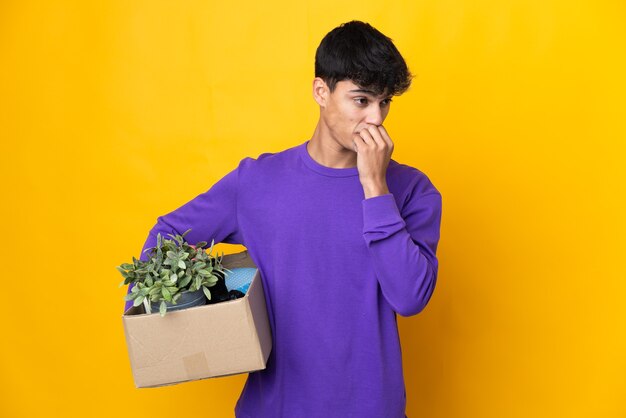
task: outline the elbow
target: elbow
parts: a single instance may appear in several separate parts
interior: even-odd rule
[[[416,301],[410,301],[414,303],[407,303],[403,305],[399,305],[392,308],[398,314],[403,317],[409,317],[414,316],[422,312],[426,305],[428,301],[424,302],[418,300]]]
[[[396,308],[394,308],[394,311],[399,315],[403,317],[409,317],[414,316],[421,312],[423,308],[416,304],[410,307]]]
[[[423,281],[415,293],[411,292],[411,297],[402,300],[392,305],[392,307],[395,312],[403,317],[410,317],[421,313],[428,304],[434,292],[437,277],[436,273],[431,270],[430,272]]]

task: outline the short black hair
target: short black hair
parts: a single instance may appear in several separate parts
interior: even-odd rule
[[[410,72],[405,61],[393,43],[391,38],[386,36],[366,22],[354,20],[342,24],[327,33],[316,50],[315,59],[315,77],[320,77],[325,81],[332,93],[335,89],[337,82],[348,79],[358,86],[372,90],[377,96],[386,91],[389,95],[398,96],[404,93],[410,86],[413,76]]]

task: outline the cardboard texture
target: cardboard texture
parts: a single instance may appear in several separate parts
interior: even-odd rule
[[[146,314],[143,305],[132,307],[123,314],[122,319],[134,382],[137,388],[164,386],[189,381],[249,372],[264,369],[272,347],[272,336],[267,314],[264,292],[259,270],[257,270],[248,290],[243,298],[213,304],[193,307],[178,311],[170,311],[162,318],[159,313]],[[230,269],[238,267],[256,267],[247,251],[223,256],[222,265]]]

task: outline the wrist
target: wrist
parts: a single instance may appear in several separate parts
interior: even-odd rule
[[[389,191],[386,182],[366,182],[362,184],[364,193],[366,199],[372,197],[378,196],[389,193]]]

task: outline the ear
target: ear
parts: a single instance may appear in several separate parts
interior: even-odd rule
[[[326,103],[328,99],[328,95],[330,94],[329,89],[327,85],[323,79],[319,77],[315,77],[313,81],[313,96],[318,105],[322,107],[326,107]]]

